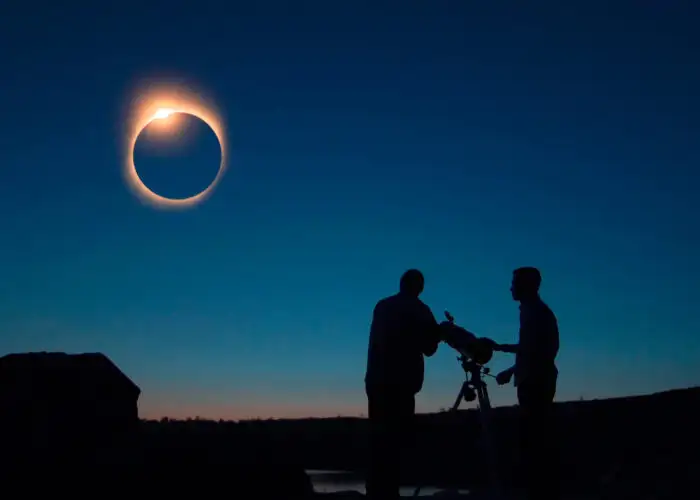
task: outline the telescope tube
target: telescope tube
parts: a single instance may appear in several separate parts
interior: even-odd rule
[[[440,328],[442,339],[448,345],[479,365],[483,365],[489,362],[493,356],[494,348],[496,344],[493,340],[486,338],[480,338],[467,330],[449,321],[446,321],[440,324]]]

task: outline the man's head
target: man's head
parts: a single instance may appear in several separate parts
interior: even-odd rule
[[[511,288],[512,298],[517,301],[521,301],[531,299],[538,296],[541,282],[541,275],[538,269],[533,267],[522,267],[513,271],[513,276]]]
[[[416,269],[410,269],[403,274],[400,281],[400,292],[409,295],[417,297],[422,293],[424,286],[424,278],[422,273]]]

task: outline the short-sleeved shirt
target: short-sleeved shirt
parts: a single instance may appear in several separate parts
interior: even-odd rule
[[[540,381],[544,378],[550,380],[557,377],[558,371],[555,361],[559,350],[559,333],[557,319],[553,312],[540,298],[532,302],[521,303],[520,310],[520,324],[518,348],[516,355],[515,372],[515,384],[519,386],[531,381]]]
[[[415,394],[421,390],[424,378],[424,355],[433,355],[440,340],[438,324],[430,308],[417,297],[399,293],[381,300],[375,305],[369,340],[367,366],[365,381],[367,391],[380,391],[387,390]]]

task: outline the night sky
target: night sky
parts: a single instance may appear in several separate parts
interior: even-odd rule
[[[7,2],[0,9],[0,353],[31,351],[104,352],[142,387],[141,414],[145,417],[252,417],[357,415],[365,412],[363,381],[371,310],[378,299],[396,292],[402,271],[417,266],[426,276],[424,299],[439,319],[447,308],[465,328],[505,343],[517,339],[518,308],[508,292],[514,267],[536,265],[543,273],[542,295],[559,317],[561,335],[559,400],[639,394],[700,384],[700,318],[696,294],[700,277],[700,150],[700,37],[694,29],[700,14],[692,1],[479,2],[467,0],[190,2]],[[127,188],[122,173],[128,104],[144,82],[180,82],[207,95],[225,117],[230,167],[211,198],[189,211],[164,211],[142,204]],[[211,130],[193,121],[178,140],[138,141],[136,163],[151,188],[166,194],[192,195],[214,178],[220,153]],[[453,351],[444,345],[426,364],[426,384],[417,404],[421,412],[450,406],[464,378]],[[514,388],[492,386],[495,404],[513,404]],[[498,354],[492,368],[505,368],[513,358]]]

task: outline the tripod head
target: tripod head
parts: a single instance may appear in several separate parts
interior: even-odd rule
[[[461,355],[457,358],[460,363],[465,373],[466,379],[464,383],[461,395],[466,402],[476,401],[478,389],[487,386],[482,377],[485,375],[491,377],[489,368],[478,364],[472,360]]]

